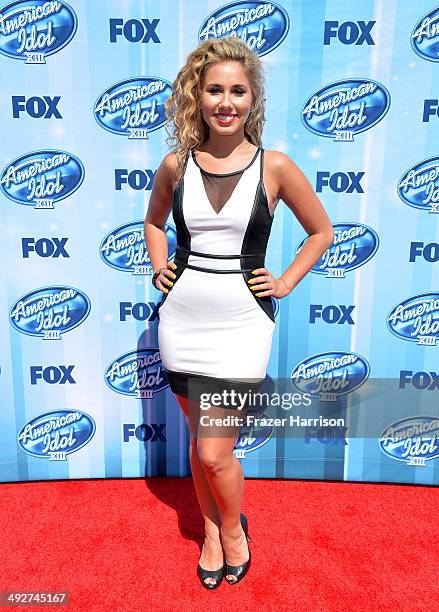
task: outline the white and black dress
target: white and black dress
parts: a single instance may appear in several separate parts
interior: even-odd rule
[[[187,156],[181,178],[174,192],[172,212],[177,234],[177,247],[174,262],[177,266],[173,287],[163,297],[159,310],[158,340],[161,359],[174,393],[191,397],[190,381],[204,384],[203,390],[213,391],[223,388],[232,380],[234,389],[256,389],[265,378],[275,326],[272,296],[257,297],[248,284],[252,270],[265,266],[265,255],[273,218],[269,211],[267,197],[263,182],[263,149],[259,147],[253,158],[243,170],[222,174],[208,172],[201,168],[193,150]]]

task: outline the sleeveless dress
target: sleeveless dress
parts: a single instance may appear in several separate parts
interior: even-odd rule
[[[252,270],[264,266],[266,249],[273,218],[269,211],[268,202],[263,182],[263,149],[259,147],[250,163],[241,171],[222,174],[208,172],[200,167],[193,150],[187,155],[181,178],[173,194],[172,212],[177,234],[177,246],[174,261],[176,265],[174,284],[168,293],[164,293],[159,308],[158,342],[161,359],[172,391],[186,397],[198,397],[201,391],[217,392],[225,388],[240,391],[257,390],[265,377],[275,326],[272,296],[257,297],[248,284]]]

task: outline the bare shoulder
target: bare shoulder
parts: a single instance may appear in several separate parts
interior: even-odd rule
[[[161,171],[160,172],[161,176],[167,181],[168,185],[172,191],[175,187],[177,182],[177,156],[175,152],[169,152],[163,159],[159,167],[157,172]]]
[[[274,150],[264,150],[264,156],[266,159],[266,165],[269,171],[275,175],[279,174],[286,170],[291,170],[297,167],[291,158],[286,154],[280,151]]]
[[[282,185],[284,178],[287,174],[291,175],[291,171],[297,167],[287,155],[280,151],[274,150],[264,150],[264,181],[269,199],[269,206],[271,211],[274,212],[275,204],[281,199]]]
[[[177,156],[175,152],[170,152],[163,158],[162,163],[166,167],[171,170],[176,168],[177,162]]]
[[[175,152],[170,152],[162,159],[154,176],[153,187],[150,199],[150,206],[152,210],[161,209],[168,209],[171,205],[176,173],[177,159]]]
[[[300,188],[309,183],[308,180],[303,172],[291,158],[290,156],[280,151],[267,151],[267,167],[278,190],[279,195],[282,199],[282,192],[289,190],[291,191],[294,187]]]

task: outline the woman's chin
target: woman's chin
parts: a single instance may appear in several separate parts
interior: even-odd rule
[[[216,123],[211,123],[209,124],[209,128],[216,133],[221,134],[231,135],[239,131],[243,126],[242,124],[242,126],[237,122],[233,122],[233,125],[227,126],[223,126],[218,124],[218,122],[214,122]]]

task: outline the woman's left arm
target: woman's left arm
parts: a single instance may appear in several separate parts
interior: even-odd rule
[[[264,275],[254,279],[251,286],[256,288],[256,283],[263,282],[258,288],[260,292],[255,295],[261,296],[270,295],[277,297],[283,297],[289,294],[320,258],[321,256],[332,243],[334,238],[333,226],[323,206],[305,175],[291,159],[283,153],[277,151],[270,154],[270,175],[277,187],[279,199],[282,199],[295,215],[309,236],[300,251],[291,264],[281,275],[277,280],[272,278],[271,282],[265,282],[261,278],[268,279],[271,275],[265,276],[268,271],[264,268],[259,268],[253,271],[253,274]],[[273,286],[264,291],[264,284]]]

